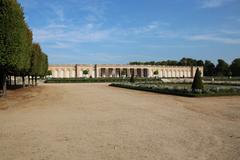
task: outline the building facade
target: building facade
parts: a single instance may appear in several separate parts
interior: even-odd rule
[[[52,71],[52,77],[55,78],[75,78],[90,77],[94,78],[105,77],[131,77],[129,76],[133,75],[136,77],[145,77],[178,78],[185,78],[189,77],[190,78],[194,77],[197,68],[199,68],[202,73],[203,73],[203,67],[189,66],[168,66],[146,65],[135,65],[113,64],[98,64],[92,65],[76,64],[74,65],[50,65],[48,69]]]

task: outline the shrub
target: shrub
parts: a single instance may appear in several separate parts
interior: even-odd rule
[[[203,90],[203,84],[201,76],[201,73],[198,67],[195,74],[194,80],[192,84],[192,92],[202,92]]]
[[[135,82],[134,78],[134,74],[132,74],[130,79],[130,83],[134,83]]]
[[[89,70],[83,70],[83,74],[86,75],[90,74],[89,73]]]

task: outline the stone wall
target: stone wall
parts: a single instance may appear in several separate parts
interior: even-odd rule
[[[203,67],[181,66],[163,66],[141,65],[134,65],[112,64],[99,64],[93,65],[89,64],[83,65],[85,64],[78,64],[74,65],[50,65],[48,69],[52,71],[52,77],[55,78],[72,78],[91,77],[95,78],[96,77],[129,77],[132,75],[139,77],[155,77],[176,78],[193,78],[198,67],[203,74]]]

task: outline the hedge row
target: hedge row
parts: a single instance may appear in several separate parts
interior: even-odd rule
[[[214,81],[240,81],[240,77],[230,77],[232,78],[228,77],[224,76],[226,77],[217,76],[219,77],[211,76],[205,76],[204,75],[203,80],[208,81],[212,81],[214,78]]]
[[[24,14],[23,9],[17,0],[0,0],[0,92],[2,89],[1,96],[6,96],[7,92],[7,80],[13,76],[14,76],[14,82],[16,85],[16,77],[18,76],[22,77],[23,87],[25,87],[25,78],[27,75],[30,83],[30,76],[32,79],[33,84],[35,78],[35,86],[37,83],[37,76],[45,76],[47,72],[48,68],[48,56],[42,52],[40,45],[37,43],[33,43],[33,34],[26,21]]]
[[[126,82],[130,81],[130,78],[50,78],[52,79],[48,79],[44,82],[47,83],[98,83],[115,82]],[[135,78],[135,81],[142,82],[147,82],[145,81],[153,82],[151,81],[157,82],[161,82],[161,80],[160,79],[152,78]]]
[[[194,93],[190,91],[192,90],[186,89],[173,88],[163,87],[159,87],[143,85],[137,85],[129,83],[113,83],[108,86],[110,86],[123,88],[130,89],[144,91],[159,93],[174,95],[180,96],[191,97],[201,97],[220,96],[231,96],[240,95],[240,89],[235,88],[223,89],[211,89],[207,91],[205,91],[201,93]]]

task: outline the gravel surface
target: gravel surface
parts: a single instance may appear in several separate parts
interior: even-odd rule
[[[144,92],[111,87],[106,84],[50,84],[46,85],[42,85],[36,88],[21,89],[14,91],[10,91],[7,98],[0,98],[0,160],[96,160],[178,160],[240,160],[240,97],[187,98],[167,95]]]

